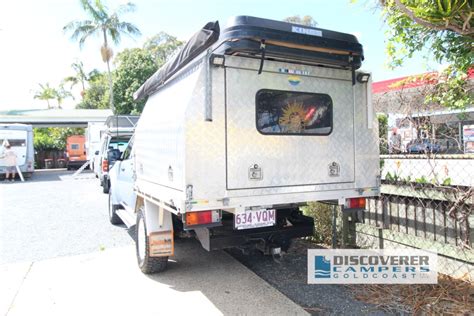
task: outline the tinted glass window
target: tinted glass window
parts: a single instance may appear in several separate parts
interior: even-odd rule
[[[122,158],[122,159],[127,160],[125,159],[130,159],[133,146],[133,137],[129,142],[127,147],[123,153]]]
[[[78,150],[79,148],[79,144],[71,144],[71,149],[74,150]]]
[[[332,100],[329,95],[325,94],[310,93],[270,90],[265,89],[258,92],[256,98],[256,122],[258,131],[263,134],[306,135],[327,135],[331,133],[332,129],[332,113],[333,107]]]
[[[26,146],[26,140],[24,139],[7,139],[7,141],[10,145],[12,147],[22,147]],[[0,139],[0,146],[5,144],[3,139]]]

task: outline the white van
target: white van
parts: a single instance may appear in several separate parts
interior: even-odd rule
[[[89,122],[85,132],[86,140],[85,147],[87,159],[89,162],[89,167],[91,170],[95,170],[96,156],[96,152],[100,150],[101,144],[101,136],[103,132],[106,128],[105,122]]]
[[[34,170],[34,155],[33,132],[31,125],[17,124],[0,124],[0,157],[2,156],[2,153],[5,149],[4,145],[8,143],[17,155],[17,162],[21,171],[25,177],[31,177]],[[4,161],[0,158],[0,174],[6,174],[6,169]]]

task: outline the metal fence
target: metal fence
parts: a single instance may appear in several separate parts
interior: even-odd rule
[[[447,146],[439,145],[449,143],[444,139],[417,139],[397,148],[386,138],[381,138],[381,152],[390,153],[381,156],[381,197],[368,200],[366,212],[356,225],[356,242],[358,246],[366,248],[419,248],[437,251],[439,256],[439,272],[453,276],[474,279],[474,205],[474,154],[466,153],[459,141],[452,141],[456,146]],[[401,142],[393,137],[394,142]],[[453,147],[457,148],[455,154]]]

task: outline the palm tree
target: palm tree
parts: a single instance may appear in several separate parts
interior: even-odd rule
[[[46,101],[48,105],[48,109],[50,109],[52,108],[49,101],[56,98],[56,90],[52,87],[49,86],[49,83],[44,84],[46,85],[40,84],[39,85],[41,89],[35,93],[34,98],[37,99],[44,100]]]
[[[85,83],[96,78],[99,72],[96,68],[90,72],[86,74],[84,70],[84,67],[82,61],[76,61],[78,62],[74,62],[71,66],[75,72],[75,75],[69,76],[63,79],[63,83],[65,83],[69,82],[70,84],[70,89],[71,89],[76,85],[80,83],[82,88],[81,95],[81,97],[83,97],[85,89]]]
[[[65,89],[63,84],[60,84],[59,88],[58,89],[54,89],[54,98],[58,103],[58,108],[62,110],[62,106],[61,105],[64,99],[70,97],[71,97],[74,99],[71,92],[66,90]]]
[[[110,37],[115,44],[119,44],[121,37],[121,33],[132,36],[141,34],[137,27],[130,23],[120,21],[119,16],[124,13],[133,11],[135,8],[135,4],[129,3],[119,6],[118,9],[110,14],[106,6],[99,0],[80,0],[81,8],[90,16],[91,20],[73,21],[63,27],[63,31],[72,31],[71,39],[75,40],[79,39],[79,46],[82,47],[86,39],[95,34],[100,34],[103,38],[103,43],[101,47],[101,54],[103,60],[107,65],[110,95],[110,107],[114,111],[113,100],[113,91],[112,78],[110,68],[110,62],[113,52],[109,45],[108,41]]]

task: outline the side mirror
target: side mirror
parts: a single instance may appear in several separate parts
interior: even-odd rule
[[[99,155],[99,151],[97,151],[99,150],[95,151],[94,155],[95,153],[95,155]]]

